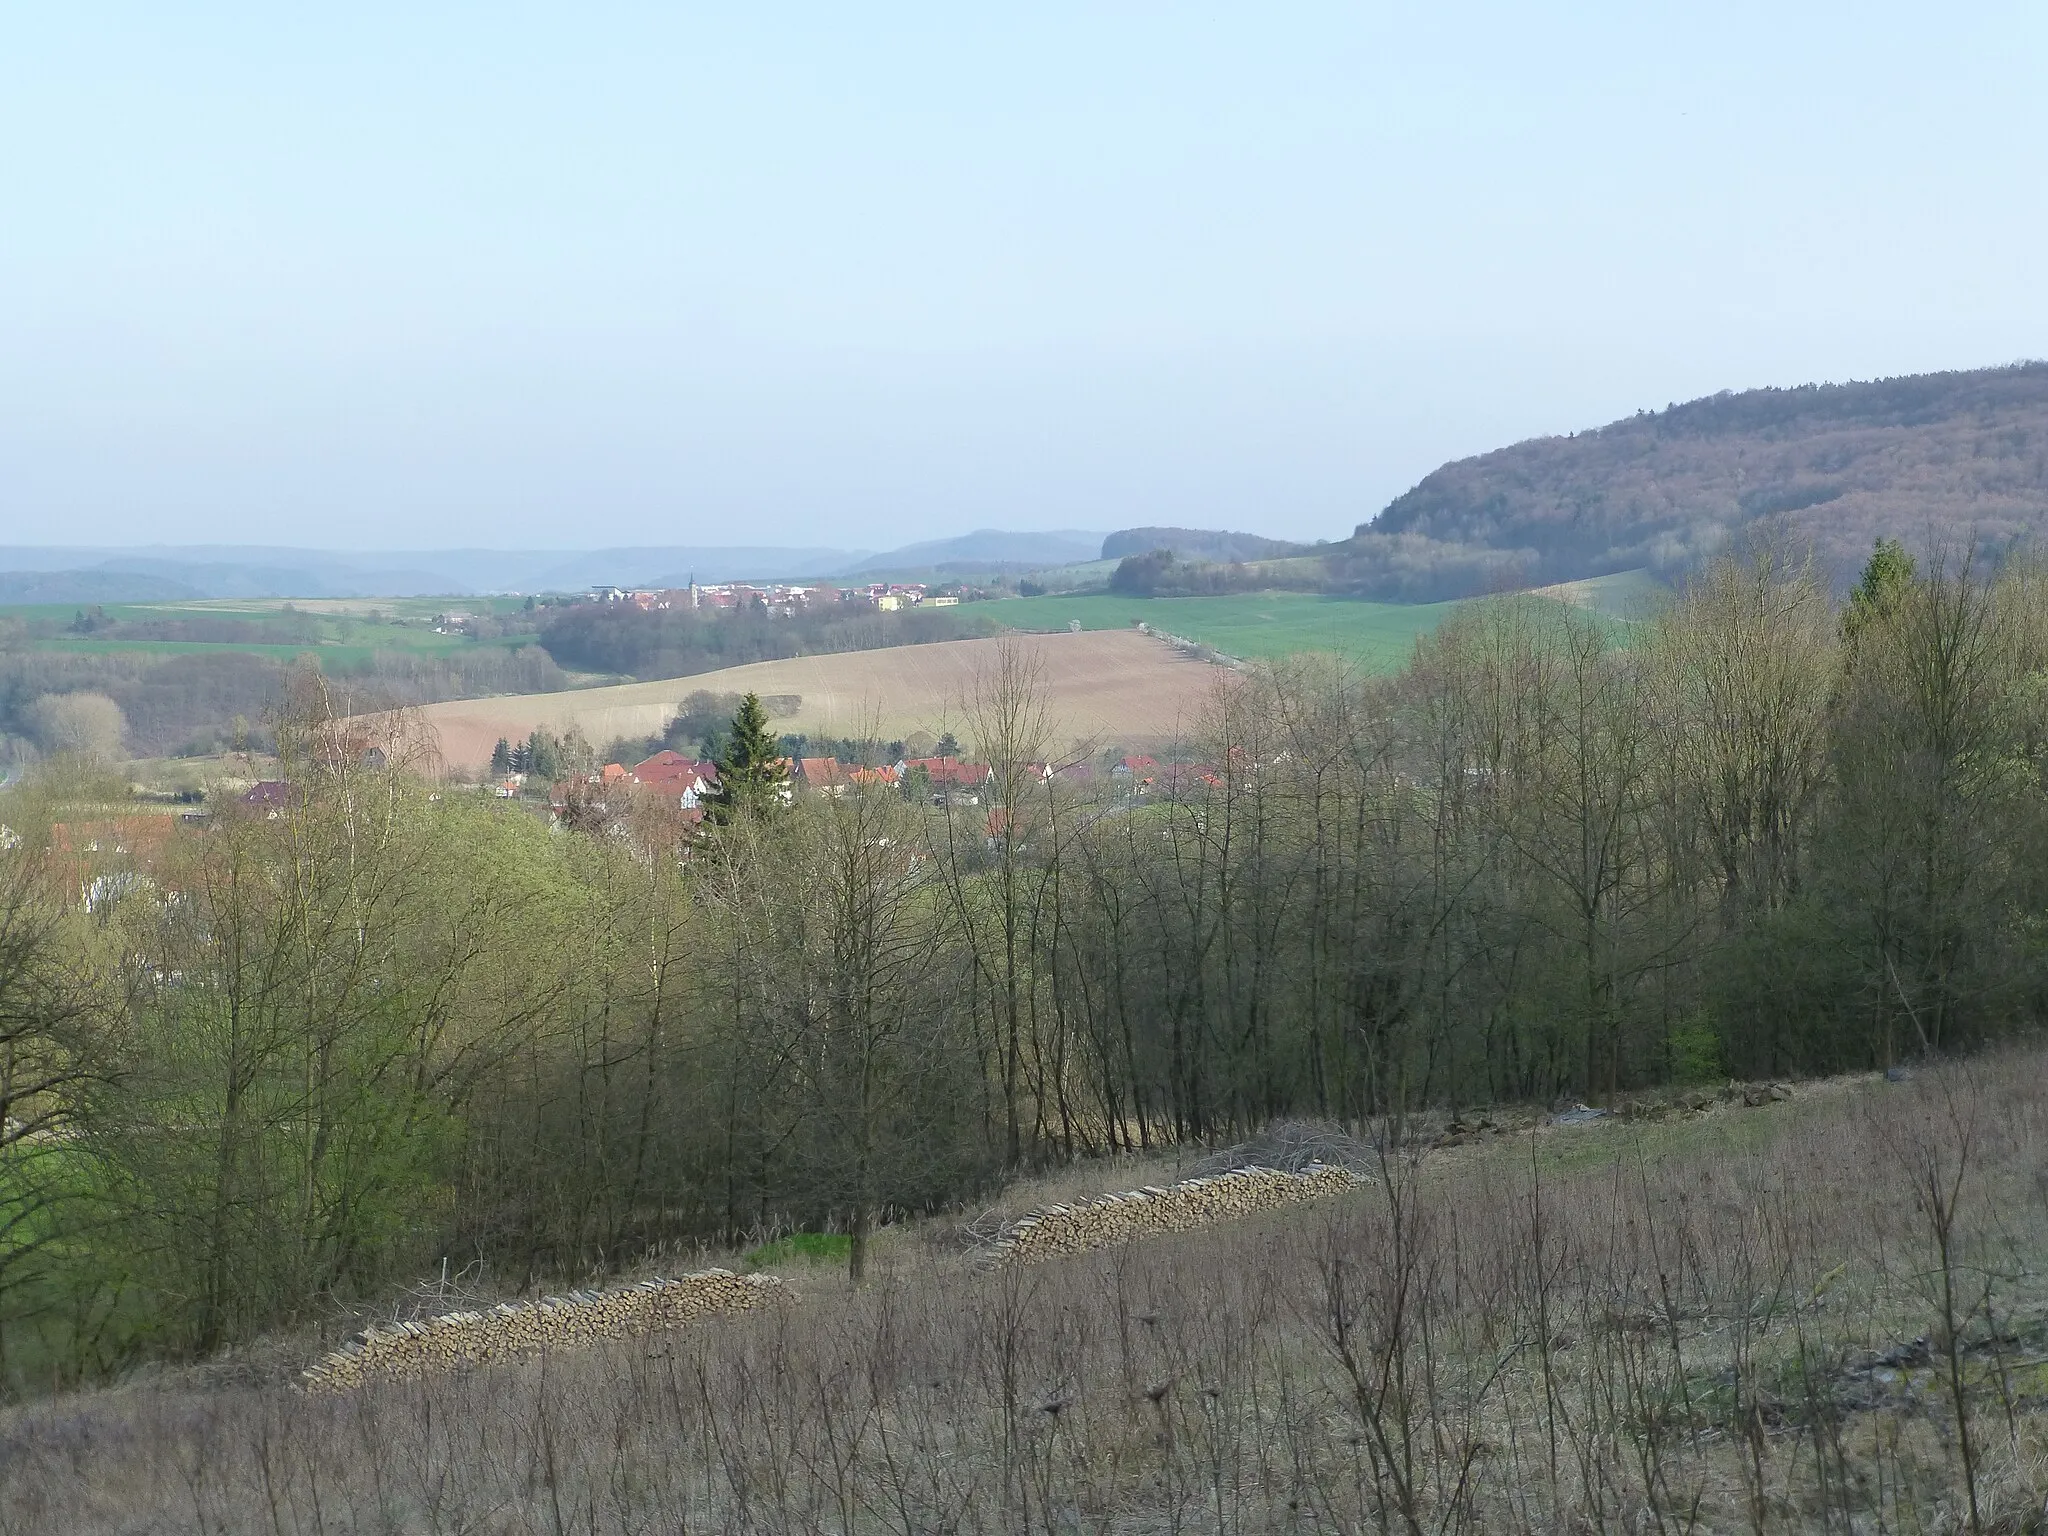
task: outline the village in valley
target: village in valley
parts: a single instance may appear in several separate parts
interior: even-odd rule
[[[937,589],[918,582],[879,582],[850,586],[772,582],[761,583],[733,582],[699,584],[692,580],[683,588],[629,588],[599,585],[590,589],[585,600],[599,605],[625,604],[645,612],[710,611],[743,611],[755,608],[772,616],[788,617],[820,603],[831,602],[889,612],[921,607],[940,609],[959,606],[964,597],[973,598],[987,595],[959,584]]]
[[[591,830],[603,825],[624,835],[633,807],[657,808],[682,826],[700,826],[720,784],[717,763],[665,748],[630,766],[610,761],[593,771],[556,778],[548,785],[546,802],[551,825]],[[949,735],[938,744],[955,749],[924,756],[899,756],[892,762],[842,761],[837,755],[791,756],[780,760],[784,804],[801,795],[836,797],[859,790],[895,790],[912,803],[939,808],[978,806],[999,777],[993,765],[961,757]],[[1120,798],[1144,797],[1162,785],[1170,791],[1191,783],[1218,789],[1225,780],[1208,765],[1162,764],[1148,753],[1083,758],[1063,764],[1034,761],[1019,767],[1017,789],[1060,784],[1079,791],[1102,784]],[[515,771],[493,781],[490,789],[501,799],[516,799],[532,795],[528,775]],[[252,788],[245,801],[280,787],[265,783]]]

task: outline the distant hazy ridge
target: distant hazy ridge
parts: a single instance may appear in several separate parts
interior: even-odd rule
[[[2002,368],[1716,395],[1563,437],[1537,438],[1437,468],[1344,542],[1307,546],[1244,533],[1150,525],[1113,533],[977,531],[879,554],[836,548],[633,547],[583,551],[342,552],[238,546],[127,549],[0,547],[0,602],[142,602],[195,597],[304,597],[562,591],[603,583],[657,586],[748,578],[847,578],[1078,566],[1168,547],[1187,562],[1259,563],[1242,582],[1400,601],[1430,601],[1643,568],[1673,576],[1756,522],[1774,519],[1813,549],[1838,582],[1851,576],[1879,535],[2003,552],[2048,532],[2048,362]]]

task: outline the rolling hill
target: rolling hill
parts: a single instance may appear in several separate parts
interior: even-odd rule
[[[1281,559],[1310,552],[1310,546],[1243,532],[1153,526],[1120,530],[1102,541],[1101,557],[1107,561],[1166,547],[1182,558],[1224,563]]]
[[[161,598],[350,598],[578,591],[595,585],[674,587],[697,581],[855,577],[946,567],[1027,569],[1095,559],[1103,536],[1092,532],[1014,532],[983,530],[883,553],[827,547],[735,546],[634,546],[583,550],[453,549],[418,551],[346,551],[237,545],[94,548],[78,546],[0,546],[0,574],[26,595],[6,597],[6,602],[140,601]]]
[[[986,529],[951,538],[917,543],[870,557],[840,570],[823,573],[853,576],[947,570],[1055,567],[1094,559],[1103,536],[1083,531],[1020,532]]]
[[[487,762],[497,739],[521,740],[537,727],[560,732],[574,726],[599,746],[617,737],[658,735],[683,698],[698,691],[797,696],[795,710],[771,717],[776,730],[821,735],[877,734],[886,737],[953,728],[963,735],[960,702],[1001,641],[976,639],[762,662],[674,679],[551,693],[494,697],[430,705],[420,712],[439,737],[443,759],[451,768],[474,769]],[[1044,666],[1056,750],[1077,739],[1136,747],[1163,744],[1190,727],[1217,672],[1156,639],[1125,630],[1024,636]]]
[[[189,584],[151,575],[102,567],[97,569],[0,571],[0,605],[43,605],[137,603],[195,598],[199,589]]]
[[[863,557],[856,551],[820,548],[666,546],[606,548],[581,551],[459,549],[419,551],[345,551],[241,545],[124,547],[0,546],[0,573],[43,573],[64,578],[89,594],[92,583],[121,578],[170,584],[148,595],[234,599],[450,596],[495,592],[573,591],[597,584],[680,585],[693,576],[702,581],[797,575],[837,569]],[[89,596],[46,599],[52,601],[107,600]]]
[[[1675,573],[1761,520],[1778,520],[1795,539],[1809,543],[1836,581],[1852,578],[1877,536],[1898,536],[1917,546],[1974,544],[1995,554],[2039,538],[2048,527],[2048,362],[2002,368],[1714,395],[1568,436],[1536,439],[1443,465],[1327,554],[1334,580],[1363,595],[1414,600],[1479,592],[1513,574],[1526,584],[1565,581],[1636,568]]]

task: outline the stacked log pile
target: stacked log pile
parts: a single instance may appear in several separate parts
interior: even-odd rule
[[[998,1261],[1032,1262],[1114,1246],[1136,1238],[1190,1230],[1275,1207],[1351,1190],[1365,1181],[1343,1168],[1313,1163],[1297,1173],[1262,1167],[1237,1169],[1212,1176],[1186,1180],[1167,1187],[1153,1186],[1065,1205],[1053,1205],[1027,1215],[1004,1230],[994,1243]]]
[[[535,1302],[508,1303],[482,1310],[454,1312],[418,1321],[371,1326],[302,1374],[306,1390],[316,1392],[349,1392],[373,1380],[409,1380],[440,1372],[503,1360],[547,1349],[643,1335],[680,1326],[699,1317],[750,1309],[780,1291],[780,1283],[772,1277],[715,1269],[604,1291],[580,1291]]]

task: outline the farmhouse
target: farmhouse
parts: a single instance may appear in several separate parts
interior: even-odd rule
[[[1155,758],[1143,754],[1123,757],[1111,770],[1112,775],[1127,792],[1142,793],[1151,788],[1159,773],[1159,764]]]
[[[665,749],[635,765],[631,770],[622,770],[620,775],[639,785],[660,788],[674,786],[679,789],[703,791],[715,786],[716,766],[707,761],[690,759],[672,750]],[[612,768],[618,765],[608,765],[606,773]]]
[[[714,763],[686,758],[674,751],[664,749],[626,771],[621,769],[617,779],[609,778],[610,770],[618,765],[607,765],[602,782],[626,784],[664,800],[672,799],[686,812],[699,812],[703,799],[717,790],[717,771]]]
[[[273,819],[290,805],[293,793],[291,784],[281,780],[265,780],[257,783],[236,798],[239,805]]]
[[[934,804],[957,802],[971,805],[977,803],[979,791],[993,778],[993,770],[988,764],[965,762],[952,755],[905,759],[894,766],[898,781],[907,782],[921,772],[930,786]]]
[[[835,756],[804,757],[797,760],[794,776],[803,788],[812,792],[834,795],[843,794],[850,781],[848,774],[842,768]]]
[[[907,772],[922,769],[935,787],[978,788],[993,775],[990,765],[963,761],[953,755],[908,759],[896,765],[899,776]]]

